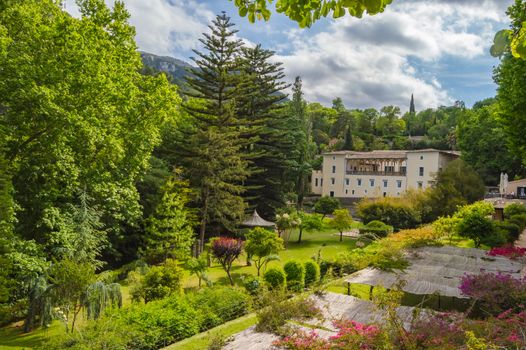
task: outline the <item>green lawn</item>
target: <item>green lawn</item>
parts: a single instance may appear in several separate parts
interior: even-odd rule
[[[17,326],[11,326],[0,328],[0,350],[13,350],[32,349],[40,344],[48,338],[51,337],[63,334],[65,330],[63,326],[60,322],[56,321],[47,329],[39,329],[29,333],[22,333],[21,324]]]
[[[272,266],[282,265],[287,261],[291,259],[296,259],[304,261],[316,256],[321,248],[321,256],[324,258],[330,258],[341,252],[344,252],[355,247],[355,240],[348,237],[344,237],[342,242],[339,241],[339,234],[334,230],[325,230],[317,232],[304,232],[302,236],[302,242],[297,244],[298,236],[298,232],[294,231],[291,235],[286,249],[279,253],[280,261],[274,261],[268,264]],[[232,268],[232,274],[236,284],[240,284],[243,275],[256,275],[256,268],[253,266],[246,266],[246,256],[242,255],[234,264]],[[228,284],[227,275],[219,264],[214,262],[209,270],[209,278],[215,283],[224,284]],[[195,287],[199,284],[196,277],[192,276],[187,279],[186,287]]]
[[[206,349],[212,340],[221,339],[225,340],[231,336],[244,330],[257,323],[257,319],[255,314],[251,314],[231,321],[207,331],[173,344],[163,349],[166,350],[195,350]]]

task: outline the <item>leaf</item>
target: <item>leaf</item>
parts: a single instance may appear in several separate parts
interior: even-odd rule
[[[255,21],[255,14],[254,12],[250,12],[248,15],[248,19],[250,23],[254,23]]]
[[[510,33],[512,33],[508,30],[501,30],[495,34],[494,41],[494,43],[490,50],[491,55],[495,57],[498,57],[502,55],[508,49],[510,42]]]
[[[246,7],[242,7],[240,8],[239,9],[239,16],[244,17],[247,15],[248,9]]]

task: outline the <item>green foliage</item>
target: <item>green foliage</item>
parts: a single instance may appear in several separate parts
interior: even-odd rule
[[[298,226],[299,232],[298,239],[298,243],[301,243],[303,231],[311,232],[312,231],[318,231],[322,230],[324,225],[322,216],[315,214],[309,214],[302,211],[297,213],[299,218],[298,222],[299,222]]]
[[[475,202],[483,198],[485,192],[485,188],[481,178],[473,169],[460,158],[449,163],[445,169],[437,174],[435,186],[430,193],[429,196],[433,210],[433,216],[436,217],[454,214],[458,206]]]
[[[286,275],[287,289],[291,291],[298,292],[302,292],[304,288],[305,284],[305,267],[299,261],[293,260],[289,260],[284,264],[283,268]]]
[[[258,276],[254,276],[250,275],[243,279],[243,285],[245,289],[250,295],[255,296],[262,292],[264,285],[264,280]]]
[[[372,221],[380,221],[392,227],[396,230],[411,228],[416,227],[421,221],[420,213],[407,201],[386,197],[375,200],[365,199],[359,202],[357,207],[358,211],[358,215],[364,223],[368,223]]]
[[[348,209],[344,208],[345,209],[338,209],[334,210],[333,215],[333,217],[330,222],[330,226],[336,229],[340,232],[340,242],[343,241],[343,231],[348,230],[351,226],[353,222],[350,214]]]
[[[275,267],[271,267],[273,268],[270,268],[264,273],[263,278],[271,290],[280,290],[284,288],[287,282],[286,278],[286,274],[282,268]]]
[[[518,226],[520,231],[522,232],[526,227],[526,214],[517,214],[508,218],[506,221],[510,223],[514,224]]]
[[[153,148],[160,140],[160,130],[165,120],[176,117],[180,99],[174,86],[169,84],[163,74],[155,77],[140,75],[141,60],[134,40],[135,30],[127,23],[129,16],[122,3],[117,3],[111,11],[99,0],[79,1],[81,18],[74,17],[62,9],[57,1],[9,1],[0,12],[0,22],[5,30],[0,31],[0,42],[10,42],[0,56],[1,73],[0,103],[3,107],[2,123],[8,136],[6,153],[13,165],[12,179],[16,201],[19,206],[17,230],[26,238],[48,243],[50,228],[42,222],[47,210],[65,211],[68,205],[76,202],[79,191],[84,191],[93,199],[92,205],[99,208],[106,228],[111,228],[111,238],[115,246],[119,244],[121,225],[133,222],[140,214],[137,191],[134,183],[146,168]]]
[[[473,239],[477,248],[483,243],[491,243],[490,246],[498,246],[498,243],[505,243],[506,239],[504,242],[500,242],[499,232],[495,229],[492,221],[484,215],[474,212],[464,216],[458,224],[457,226],[458,234],[467,238]]]
[[[261,267],[264,269],[269,261],[276,260],[276,256],[279,251],[283,249],[283,239],[277,236],[277,235],[274,231],[263,229],[265,228],[257,227],[248,232],[246,235],[245,250],[254,262],[257,272],[257,276],[260,276]]]
[[[223,287],[219,288],[206,288],[192,295],[187,296],[191,303],[198,310],[202,319],[201,326],[202,331],[219,325],[242,316],[248,313],[251,307],[251,297],[240,289],[228,287]]]
[[[498,119],[499,109],[497,103],[464,112],[459,121],[457,128],[458,146],[462,153],[462,159],[474,169],[480,176],[487,185],[498,185],[500,173],[505,172],[512,178],[516,175],[522,174],[524,170],[521,163],[521,158],[510,149],[506,132],[503,128]]]
[[[185,265],[185,269],[187,269],[192,275],[196,275],[198,279],[199,287],[201,287],[202,280],[208,281],[207,272],[209,267],[207,258],[204,256],[200,256],[202,257],[196,258],[192,257],[186,261]]]
[[[74,330],[77,317],[85,303],[85,295],[88,289],[95,280],[95,269],[90,263],[83,263],[69,259],[65,259],[52,265],[49,272],[49,279],[52,285],[49,291],[53,306],[59,307],[66,323],[66,329]],[[71,327],[68,323],[71,318]]]
[[[321,312],[317,307],[314,300],[312,298],[304,297],[298,297],[287,300],[285,300],[284,295],[280,293],[269,293],[267,304],[268,306],[258,310],[257,314],[258,322],[255,329],[259,332],[269,332],[281,334],[286,333],[286,329],[283,328],[289,320],[301,321],[321,316]]]
[[[138,285],[133,288],[131,292],[133,299],[137,301],[142,299],[146,303],[157,299],[161,299],[173,294],[179,294],[182,292],[183,278],[183,270],[178,265],[177,261],[168,259],[162,265],[156,266],[152,266],[141,279]]]
[[[504,214],[506,218],[511,218],[512,216],[526,214],[526,205],[519,203],[512,203],[504,208]]]
[[[370,236],[374,239],[379,238],[386,237],[388,234],[393,232],[393,227],[385,224],[382,222],[377,220],[373,220],[368,223],[360,228],[360,234],[366,236]]]
[[[309,27],[316,21],[322,17],[326,17],[331,14],[334,19],[342,17],[348,12],[350,16],[361,18],[365,12],[370,15],[374,15],[383,11],[387,5],[391,4],[392,0],[368,0],[364,1],[358,0],[352,0],[348,1],[342,0],[321,1],[313,0],[306,1],[292,0],[277,0],[275,4],[276,12],[284,14],[292,20],[298,23],[301,28]],[[267,6],[273,2],[270,0],[233,0],[239,11],[239,15],[242,17],[248,16],[248,20],[253,24],[256,19],[268,21],[270,19],[271,13]]]
[[[322,197],[316,201],[315,206],[315,212],[321,214],[322,214],[324,218],[325,216],[333,213],[336,209],[340,208],[340,203],[338,199],[333,197],[325,196],[324,196]]]
[[[309,260],[304,263],[305,275],[304,282],[305,280],[305,286],[307,287],[311,287],[320,281],[320,267],[317,262],[316,262],[312,260]]]
[[[174,259],[183,259],[189,256],[194,239],[193,225],[195,225],[193,212],[186,207],[190,199],[190,192],[187,187],[188,183],[172,177],[168,179],[162,189],[163,193],[162,197],[153,214],[147,221],[146,236],[146,247],[143,253],[147,261],[153,264],[161,262],[169,258]]]

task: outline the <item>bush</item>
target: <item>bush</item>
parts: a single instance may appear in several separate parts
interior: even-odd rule
[[[518,239],[519,236],[521,231],[520,230],[519,226],[506,220],[503,222],[495,222],[494,224],[497,231],[500,232],[507,237],[508,237],[508,242],[511,243]]]
[[[265,272],[263,277],[270,289],[275,290],[279,290],[284,288],[286,284],[286,275],[283,269],[277,267],[274,267],[270,268]]]
[[[217,326],[226,322],[247,314],[251,306],[251,298],[241,289],[229,287],[223,287],[219,288],[207,288],[200,291],[193,295],[187,295],[190,302],[200,313],[202,318],[201,331]]]
[[[521,215],[526,214],[526,206],[520,203],[512,203],[504,208],[504,212],[505,218],[509,218],[516,215]]]
[[[502,233],[498,232],[492,221],[485,216],[477,212],[471,212],[464,216],[457,225],[457,231],[460,236],[472,239],[475,243],[475,247],[479,248],[481,244],[496,243],[502,239]],[[497,242],[492,241],[493,237],[497,237]],[[505,241],[502,243],[496,245],[502,245]]]
[[[164,298],[172,294],[178,294],[182,292],[183,270],[180,268],[175,260],[168,259],[163,265],[151,267],[139,282],[138,285],[133,288],[131,292],[133,300],[137,301],[143,299],[145,303],[155,300]]]
[[[496,316],[507,310],[521,311],[520,308],[523,308],[526,302],[526,279],[518,279],[506,274],[482,273],[478,275],[466,275],[462,277],[461,284],[459,288],[462,294],[469,297],[477,300],[482,311]]]
[[[310,287],[316,283],[320,280],[320,267],[315,261],[311,260],[304,262],[304,267],[305,273],[304,282],[306,287]]]
[[[386,237],[388,234],[393,232],[393,226],[387,225],[382,222],[377,220],[374,220],[360,228],[360,234],[372,239]]]
[[[308,319],[319,316],[321,315],[321,311],[318,309],[314,300],[309,298],[304,298],[304,297],[285,300],[280,293],[268,295],[272,298],[268,304],[268,306],[261,309],[257,312],[258,322],[255,329],[259,332],[285,333],[286,332],[283,328],[286,324],[288,320],[295,319],[295,320]]]
[[[336,198],[328,196],[324,196],[319,199],[316,202],[314,206],[315,212],[323,215],[323,219],[326,215],[332,214],[336,209],[340,208],[340,201]]]
[[[284,264],[284,269],[286,276],[287,284],[287,288],[291,291],[295,292],[299,292],[303,291],[305,283],[305,269],[303,265],[299,262],[295,260],[290,260]]]
[[[251,295],[257,295],[261,290],[264,286],[264,284],[263,280],[259,277],[249,275],[251,276],[246,277],[243,282],[243,285],[246,291]]]
[[[506,221],[510,223],[514,224],[518,226],[521,233],[526,227],[526,214],[517,214],[508,218]]]
[[[379,199],[366,199],[359,202],[357,206],[358,211],[358,215],[364,223],[368,223],[372,221],[380,221],[391,226],[396,230],[411,228],[418,226],[421,222],[421,217],[419,212],[407,201],[391,198],[381,198]]]

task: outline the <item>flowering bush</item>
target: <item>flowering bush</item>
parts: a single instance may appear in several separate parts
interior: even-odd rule
[[[521,257],[523,257],[526,253],[526,248],[515,247],[511,245],[506,245],[501,247],[493,248],[488,252],[488,255],[493,256],[502,256],[514,259]]]
[[[510,275],[500,273],[494,274],[485,272],[478,275],[466,275],[462,277],[459,288],[462,294],[477,300],[479,303],[479,308],[483,311],[488,312],[492,315],[497,315],[506,310],[511,309],[517,310],[526,306],[526,279],[517,279]]]

